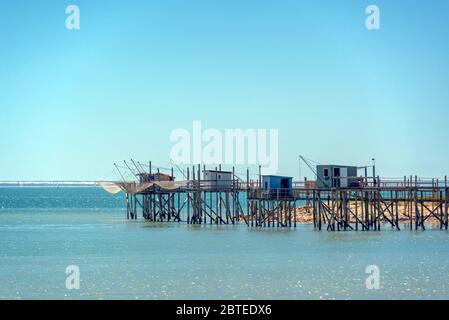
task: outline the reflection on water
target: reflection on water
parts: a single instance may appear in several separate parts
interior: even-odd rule
[[[249,229],[244,226],[196,226],[173,223],[152,223],[125,220],[121,199],[111,197],[98,189],[84,188],[51,189],[47,188],[0,188],[0,249],[0,298],[135,299],[390,299],[422,298],[449,299],[449,233],[437,230],[426,231],[336,232],[315,232],[311,226],[301,226],[296,229]],[[81,273],[81,290],[71,292],[65,288],[65,267],[72,264],[79,265]],[[381,275],[379,290],[367,290],[365,286],[366,275],[365,268],[369,265],[378,265]],[[46,195],[46,207],[42,207],[38,198]]]

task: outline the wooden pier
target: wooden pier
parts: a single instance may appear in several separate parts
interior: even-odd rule
[[[416,186],[418,187],[386,187],[355,189],[312,190],[312,211],[314,227],[318,230],[326,229],[331,231],[352,230],[380,230],[384,228],[399,230],[406,228],[412,230],[426,230],[426,222],[431,220],[441,229],[448,230],[448,188],[430,188]]]
[[[251,228],[296,228],[298,224],[310,221],[316,230],[339,231],[378,231],[382,229],[397,230],[405,229],[414,230],[425,230],[427,226],[448,231],[449,190],[447,178],[441,179],[420,179],[416,177],[405,177],[400,180],[386,180],[379,177],[367,179],[361,178],[358,187],[319,189],[308,181],[295,182],[291,190],[280,189],[268,190],[261,185],[260,173],[258,179],[250,179],[249,169],[246,173],[246,178],[242,179],[235,174],[235,169],[228,171],[221,171],[221,167],[210,170],[198,165],[187,169],[183,174],[185,180],[174,182],[172,167],[170,175],[164,175],[159,172],[153,174],[150,162],[148,171],[144,170],[142,165],[135,164],[136,171],[127,166],[136,177],[136,181],[123,181],[115,182],[125,193],[127,219],[137,219],[140,214],[145,220],[152,222],[172,222],[192,224],[244,224]],[[205,172],[215,174],[215,179],[205,178]],[[167,179],[167,181],[155,180],[155,177]],[[152,177],[148,181],[141,178]]]

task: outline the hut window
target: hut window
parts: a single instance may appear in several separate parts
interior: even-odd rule
[[[218,179],[222,180],[221,179],[221,174],[219,174],[218,177]]]
[[[339,177],[340,175],[340,168],[334,168],[334,175],[335,177]]]
[[[324,177],[329,177],[329,170],[330,169],[326,168],[324,170]]]

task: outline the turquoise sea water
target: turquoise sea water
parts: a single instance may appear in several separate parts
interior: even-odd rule
[[[308,225],[289,230],[275,229],[249,229],[245,226],[197,226],[173,223],[149,223],[142,220],[126,222],[122,196],[112,196],[97,188],[80,187],[64,188],[32,187],[0,188],[0,298],[7,299],[25,298],[38,299],[313,299],[449,299],[449,232],[437,230],[417,231],[343,232],[316,232]],[[367,290],[365,283],[367,276],[365,270],[368,265],[377,265],[380,271],[380,290]],[[77,265],[80,270],[80,290],[66,289],[66,268],[70,265]]]

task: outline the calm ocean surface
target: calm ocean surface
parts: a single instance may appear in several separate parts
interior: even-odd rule
[[[0,298],[63,299],[375,299],[449,299],[449,233],[440,230],[394,232],[385,229],[380,232],[315,232],[311,226],[301,226],[294,230],[265,229],[255,230],[242,226],[192,226],[174,223],[148,223],[141,220],[126,222],[122,196],[111,196],[99,188],[79,187],[50,188],[46,187],[0,188]],[[77,265],[80,269],[81,286],[79,290],[68,290],[65,285],[67,265]],[[368,265],[377,265],[380,270],[380,290],[367,290],[365,283],[367,276],[365,270]]]

